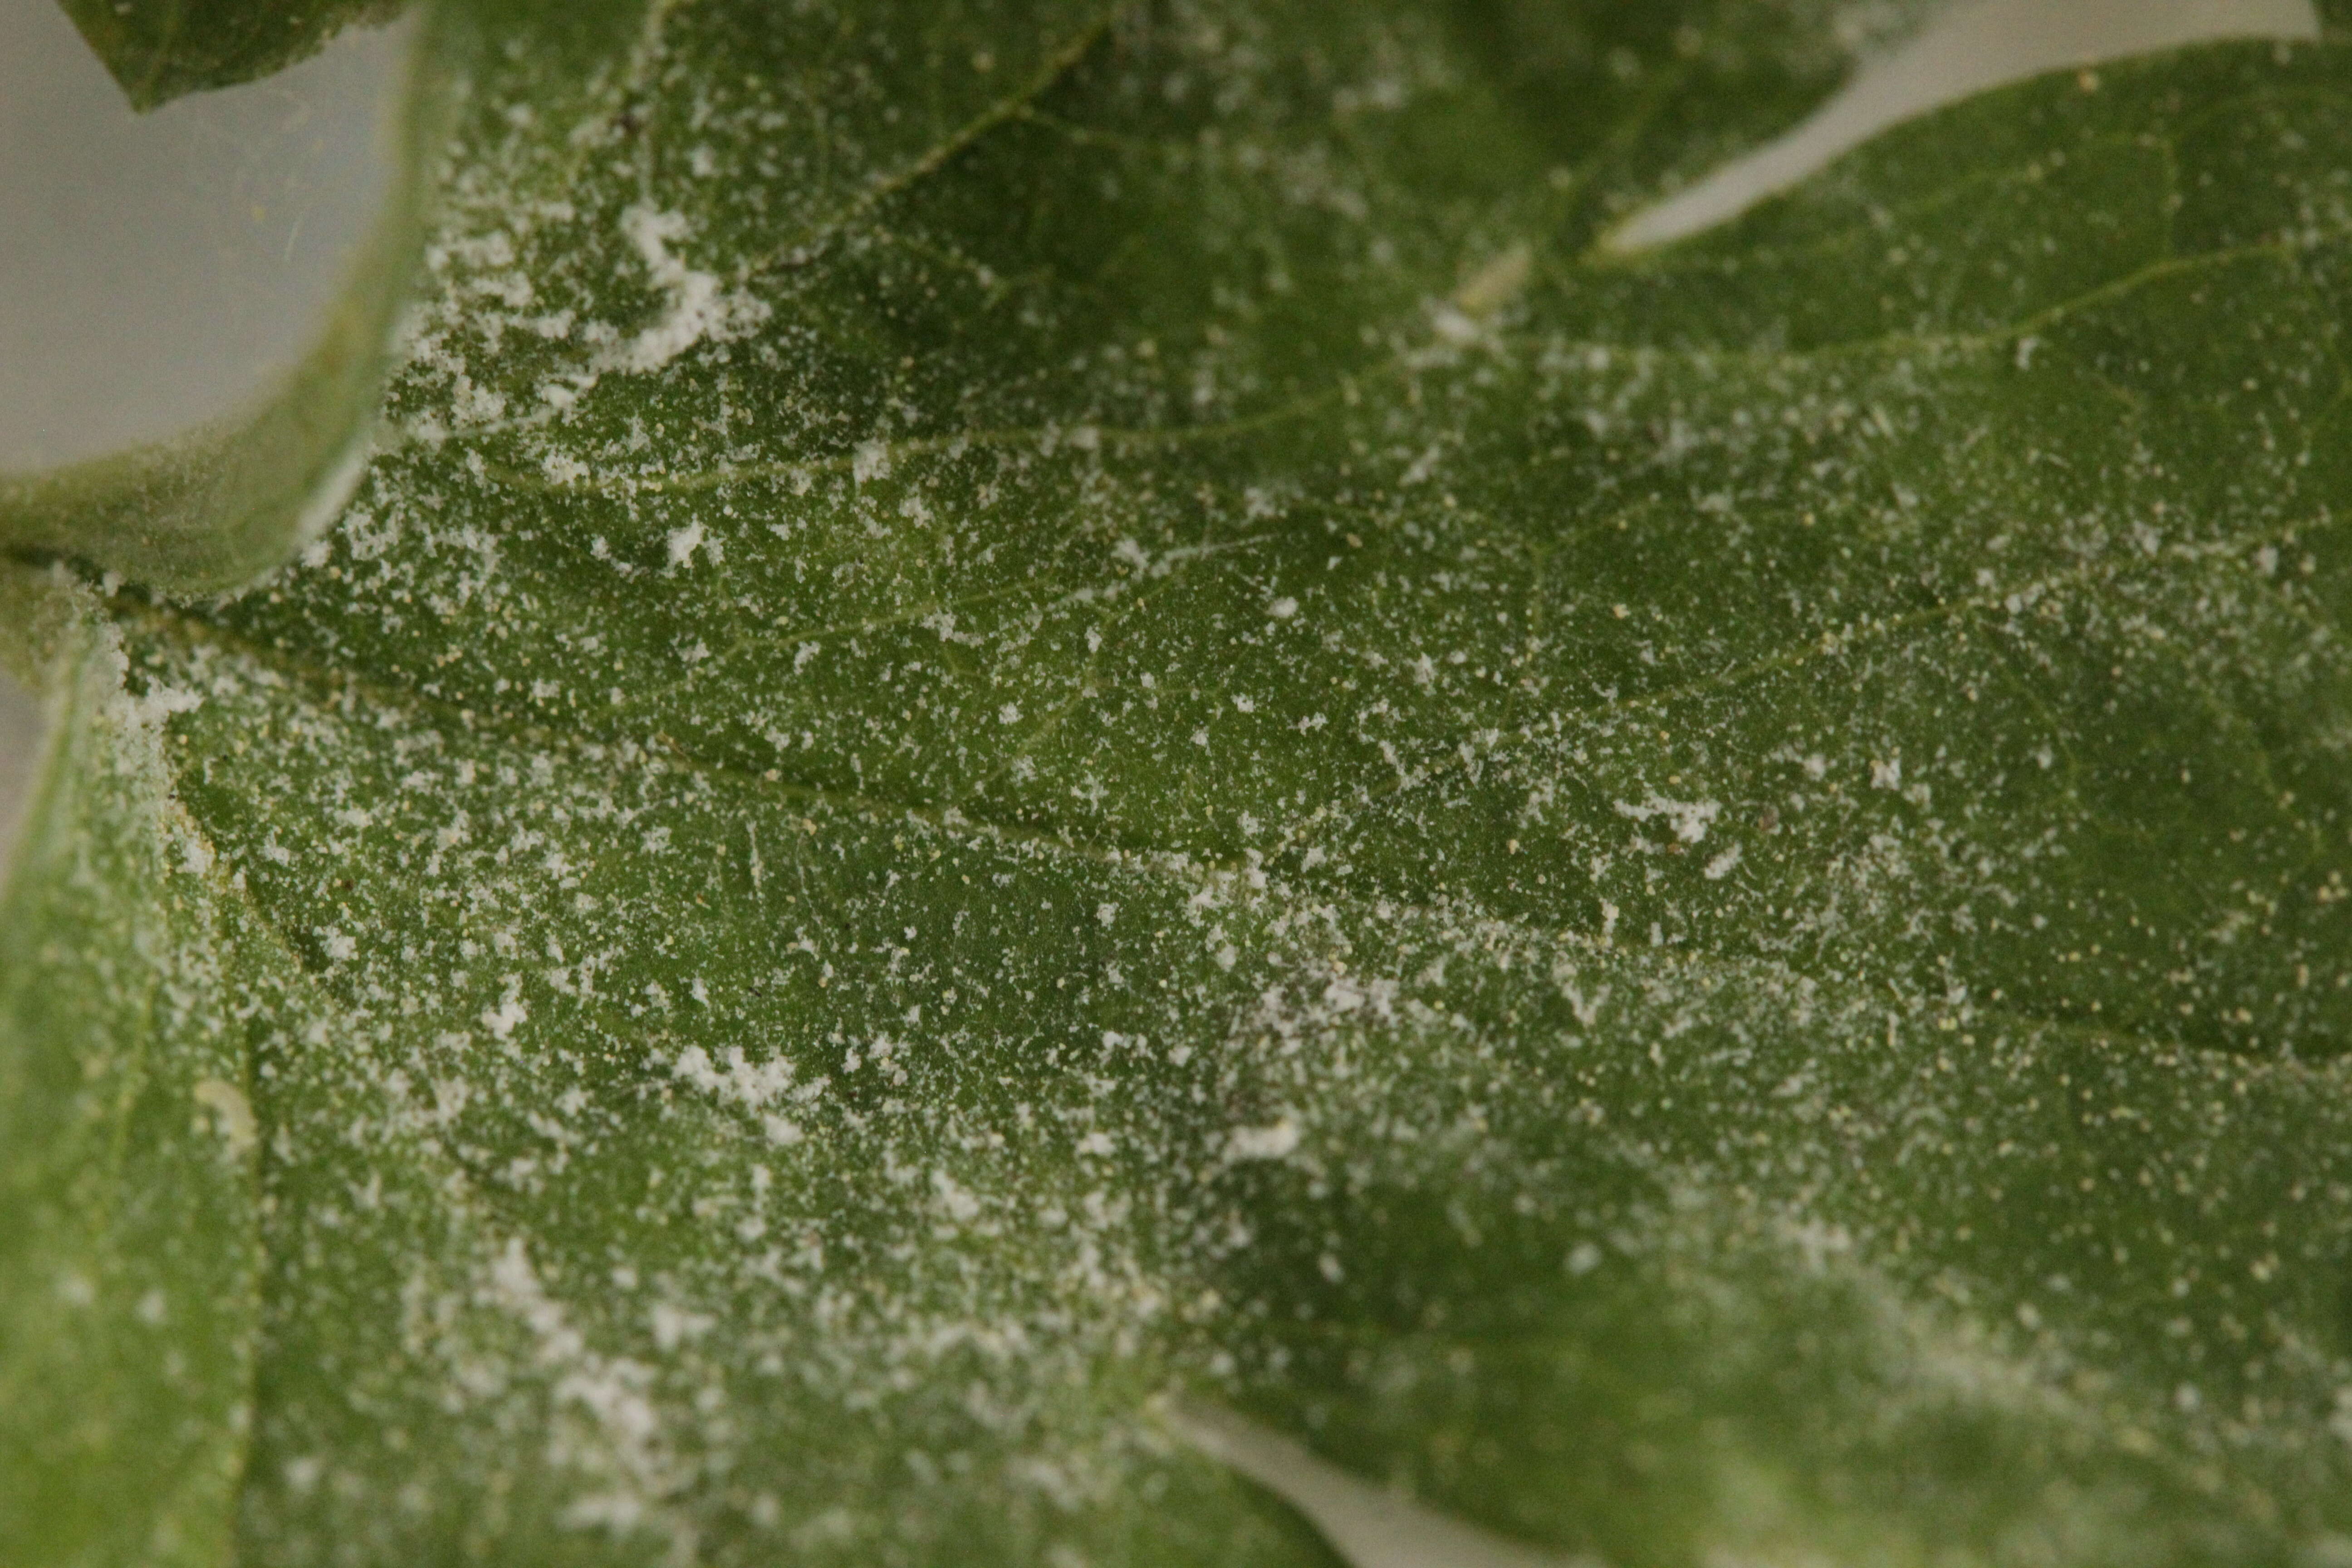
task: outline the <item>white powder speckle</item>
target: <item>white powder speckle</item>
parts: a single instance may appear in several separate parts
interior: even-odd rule
[[[212,1113],[215,1128],[227,1145],[231,1157],[241,1157],[256,1142],[257,1125],[247,1098],[238,1087],[218,1079],[207,1078],[197,1081],[191,1093],[197,1104]]]
[[[689,232],[684,216],[641,205],[629,207],[622,216],[622,230],[637,251],[651,282],[667,297],[661,317],[611,353],[608,362],[613,367],[637,374],[660,370],[702,342],[730,342],[757,328],[772,313],[767,303],[741,291],[724,290],[716,275],[690,268],[674,253],[673,246]]]
[[[1678,842],[1693,846],[1705,840],[1710,826],[1721,814],[1720,803],[1713,801],[1684,801],[1653,795],[1642,803],[1615,802],[1613,807],[1617,814],[1641,823],[1662,817],[1668,821]]]
[[[1302,1140],[1301,1131],[1293,1120],[1286,1118],[1268,1125],[1234,1129],[1227,1140],[1227,1157],[1235,1162],[1281,1160],[1296,1151]]]

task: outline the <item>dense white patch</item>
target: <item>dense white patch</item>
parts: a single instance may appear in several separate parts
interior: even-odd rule
[[[667,297],[662,315],[613,352],[607,362],[615,369],[640,374],[660,370],[700,343],[730,342],[757,329],[772,314],[770,305],[747,292],[724,289],[716,274],[690,268],[673,248],[689,235],[689,225],[683,215],[638,204],[622,215],[622,229],[642,261],[650,281]]]

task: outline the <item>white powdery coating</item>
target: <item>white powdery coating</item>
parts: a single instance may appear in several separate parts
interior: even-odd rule
[[[1709,826],[1721,816],[1721,803],[1711,801],[1687,802],[1653,795],[1641,803],[1617,802],[1612,808],[1621,816],[1643,824],[1661,816],[1669,822],[1678,841],[1692,846],[1706,840]]]
[[[212,1114],[217,1128],[233,1158],[241,1158],[257,1139],[257,1123],[247,1098],[241,1089],[225,1080],[208,1078],[198,1081],[191,1093],[194,1100]]]
[[[1228,1156],[1237,1162],[1280,1160],[1294,1152],[1302,1142],[1302,1132],[1295,1121],[1286,1119],[1268,1125],[1236,1129],[1228,1136]]]
[[[651,282],[668,297],[661,318],[614,351],[609,362],[613,368],[635,374],[660,370],[703,342],[723,342],[741,337],[768,321],[772,307],[746,292],[723,289],[717,275],[688,267],[671,248],[689,232],[684,216],[639,204],[624,212],[622,229],[642,259]]]
[[[781,1502],[755,1489],[839,1459],[786,1419],[798,1410],[855,1437],[858,1415],[938,1383],[971,1400],[965,1458],[1072,1513],[1128,1485],[1105,1442],[1062,1426],[1049,1391],[1132,1356],[1174,1310],[1164,1233],[1148,1228],[1239,1162],[1295,1161],[1300,1174],[1361,1166],[1434,1188],[1473,1163],[1496,1191],[1549,1205],[1554,1179],[1492,1121],[1523,1110],[1559,1124],[1727,1124],[1722,1176],[1765,1192],[1788,1273],[1859,1269],[1903,1215],[1853,1196],[1813,1196],[1835,1148],[1794,1128],[1917,1125],[1933,1132],[1963,1099],[1924,1079],[1908,1096],[1841,1096],[1804,1075],[1884,1051],[1891,1075],[1926,1038],[1969,1067],[1990,1030],[1960,990],[1844,998],[1774,966],[1789,952],[1838,943],[1833,963],[1866,976],[1922,907],[1970,912],[1928,876],[1944,868],[2032,894],[2032,866],[1962,824],[1899,813],[1932,779],[1950,798],[1986,795],[1990,761],[1956,732],[1948,758],[1913,731],[1864,737],[1826,718],[1788,733],[1782,772],[1750,789],[1738,713],[1675,697],[1636,731],[1616,687],[1575,699],[1528,686],[1527,716],[1507,722],[1475,694],[1532,666],[1536,639],[1480,632],[1485,541],[1453,522],[1486,459],[1436,413],[1363,458],[1394,488],[1355,503],[1324,572],[1354,558],[1444,596],[1358,596],[1264,569],[1252,552],[1286,526],[1281,485],[1251,486],[1223,519],[1232,537],[1193,544],[1151,492],[1160,476],[1091,424],[1060,418],[1019,438],[1019,468],[1045,474],[1057,449],[1110,454],[1085,474],[1094,546],[1115,539],[1116,580],[1057,559],[1033,569],[1034,590],[997,597],[982,566],[1004,545],[990,519],[1050,518],[1057,493],[1010,479],[999,511],[976,518],[921,440],[857,439],[832,478],[787,469],[793,500],[686,487],[707,465],[775,458],[814,426],[742,418],[719,362],[735,369],[774,345],[677,363],[747,330],[719,279],[751,276],[692,197],[661,188],[597,239],[564,408],[594,391],[593,369],[694,371],[624,395],[651,428],[546,417],[548,484],[581,490],[599,570],[638,575],[630,609],[572,623],[528,551],[460,486],[504,481],[458,448],[395,470],[346,523],[339,570],[378,559],[367,601],[530,646],[470,690],[457,640],[431,695],[522,712],[565,688],[541,671],[555,658],[594,677],[593,700],[627,710],[648,666],[614,647],[693,596],[715,613],[678,620],[671,657],[699,672],[728,616],[773,616],[767,669],[779,678],[706,687],[779,753],[765,784],[842,758],[840,721],[866,716],[909,724],[890,764],[933,791],[947,826],[909,817],[871,846],[874,891],[827,884],[822,869],[869,832],[801,793],[787,800],[591,737],[599,717],[534,710],[528,741],[438,727],[426,713],[350,704],[312,724],[331,816],[367,842],[331,858],[272,839],[223,863],[250,868],[275,900],[329,900],[342,864],[398,863],[435,912],[414,956],[332,931],[338,981],[384,1020],[373,1062],[389,1099],[432,1107],[402,1123],[422,1144],[488,1148],[502,1159],[485,1177],[550,1227],[458,1271],[491,1321],[482,1388],[458,1376],[446,1392],[480,1401],[436,1479],[450,1499],[517,1433],[553,1431],[576,1485],[561,1517],[598,1530],[668,1529],[673,1549],[739,1503],[761,1531],[786,1527],[800,1554],[908,1515],[938,1480],[886,1453],[887,1488]],[[1640,951],[1617,946],[1620,907],[1599,897],[1597,931],[1483,920],[1473,894],[1440,890],[1425,917],[1335,907],[1360,813],[1346,793],[1275,787],[1295,733],[1378,748],[1398,791],[1386,805],[1421,828],[1446,830],[1442,796],[1462,777],[1524,792],[1507,863],[1536,888],[1568,869],[1624,903]],[[1930,360],[1895,378],[1808,380],[1795,361],[1696,392],[1682,361],[1637,350],[1525,345],[1594,437],[1639,426],[1670,393],[1677,400],[1661,462],[1723,459],[1746,478],[1785,482],[1768,464],[1777,424],[1837,451],[1840,408],[1934,373]],[[1026,749],[1004,776],[1094,809],[1120,789],[1141,739],[1200,757],[1248,870],[1207,873],[1184,856],[1013,842],[983,820],[1002,803],[968,786],[976,768],[1070,717],[1108,725],[1103,757],[1039,763]],[[928,628],[875,675],[834,615],[782,616],[777,567],[856,567],[856,616]],[[1444,370],[1457,347],[1521,343],[1501,320],[1532,268],[1519,249],[1473,274],[1414,372]],[[1238,639],[1212,651],[1155,632],[1134,587],[1181,571],[1231,588]],[[1670,620],[1619,582],[1558,588],[1562,615],[1629,630],[1659,621],[1662,658],[1689,662]],[[607,1199],[603,1173],[625,1168],[633,1130],[656,1146],[639,1215],[663,1215],[661,1247],[628,1252],[622,1199]],[[1564,1250],[1565,1279],[1581,1279],[1673,1237],[1637,1216]],[[1022,962],[1074,922],[1117,928],[1100,968]],[[1770,510],[1714,474],[1697,506],[1746,533]],[[443,368],[441,418],[488,418],[498,396]],[[651,1064],[624,1101],[575,1064],[593,1040],[607,1060]],[[922,918],[952,906],[1011,934],[961,950]],[[522,288],[471,297],[487,366]],[[1465,1014],[1480,986],[1530,976],[1508,1026]],[[1202,1210],[1176,1244],[1221,1257],[1254,1244]],[[929,661],[967,652],[1003,680],[960,699]],[[1017,1105],[997,1115],[996,1062],[1047,1052]],[[1581,1036],[1540,1058],[1544,974]],[[1960,1387],[1989,1417],[2024,1396],[1973,1372]],[[613,849],[649,858],[646,876],[583,879]],[[1202,1340],[1245,1350],[1247,1320],[1194,1320]],[[1678,742],[1721,748],[1734,765],[1660,754],[1670,722]],[[1278,976],[1229,1033],[1203,1021]],[[1021,997],[1037,1010],[1017,1019],[975,1012],[972,999]],[[302,700],[271,689],[256,719],[277,728]],[[1165,975],[1165,1008],[1136,1020],[1130,996]],[[1954,1185],[1997,1167],[1963,1138]],[[1320,1261],[1326,1279],[1368,1266],[1339,1247]],[[1789,891],[1775,869],[1785,848],[1813,880]],[[545,960],[528,1005],[506,975]],[[1084,646],[1101,689],[1066,684]],[[578,1219],[614,1246],[566,1251]],[[785,943],[817,910],[844,926]],[[1754,942],[1755,964],[1719,952],[1725,931]],[[741,563],[758,584],[738,600],[723,569]],[[1181,954],[1145,937],[1165,925],[1190,938]],[[1444,574],[1420,572],[1396,541],[1410,538]],[[1228,690],[1216,659],[1255,659]],[[1100,1034],[1102,1057],[1054,1038]],[[1460,740],[1439,763],[1415,740]]]
[[[716,1064],[701,1046],[688,1046],[672,1063],[672,1075],[696,1088],[754,1111],[763,1110],[793,1089],[795,1075],[791,1062],[780,1057],[760,1064],[750,1062],[740,1046],[726,1047],[724,1067]]]
[[[550,1438],[550,1458],[554,1463],[594,1477],[597,1488],[570,1502],[564,1522],[578,1527],[600,1526],[618,1533],[652,1527],[670,1534],[676,1545],[688,1526],[660,1517],[661,1500],[684,1486],[664,1439],[662,1418],[652,1394],[654,1370],[628,1358],[610,1358],[593,1352],[562,1307],[544,1288],[521,1240],[511,1238],[489,1264],[482,1291],[488,1300],[520,1321],[535,1338],[535,1362],[555,1376],[555,1402],[588,1419],[564,1421]]]

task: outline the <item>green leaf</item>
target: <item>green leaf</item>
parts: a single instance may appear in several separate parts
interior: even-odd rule
[[[251,1022],[232,997],[272,997],[291,974],[247,912],[223,904],[200,871],[208,854],[201,829],[172,798],[157,710],[121,694],[122,654],[72,589],[0,583],[0,602],[47,668],[56,731],[19,843],[0,933],[0,1187],[12,1220],[0,1242],[0,1504],[12,1563],[217,1563],[227,1548],[249,1419],[257,1285]]]
[[[1713,5],[677,5],[554,14],[488,4],[386,440],[335,530],[286,571],[217,601],[24,574],[53,618],[62,728],[5,960],[8,1169],[45,1217],[0,1272],[0,1387],[111,1356],[124,1438],[66,1445],[68,1393],[0,1401],[0,1432],[53,1479],[0,1498],[86,1562],[140,1560],[115,1532],[166,1528],[239,1563],[1327,1563],[1286,1506],[1185,1446],[1162,1394],[1244,1415],[1506,1540],[1615,1563],[2330,1564],[2352,1553],[2352,953],[2345,365],[2352,60],[2341,47],[2221,46],[2022,85],[1901,129],[1729,230],[1633,262],[1593,243],[1636,205],[1790,124],[1844,66],[1815,9]],[[130,1330],[149,1272],[209,1313],[152,1347]],[[224,1139],[211,1084],[239,1087],[253,1137]],[[126,1479],[207,1479],[181,1515]],[[91,1282],[87,1317],[53,1304],[65,1268]]]
[[[345,26],[383,23],[404,9],[408,0],[58,0],[137,110],[151,110],[191,92],[220,89],[266,76],[309,57]]]

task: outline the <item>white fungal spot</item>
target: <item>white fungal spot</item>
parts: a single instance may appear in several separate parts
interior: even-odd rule
[[[606,363],[626,372],[644,373],[660,370],[702,342],[729,342],[758,328],[772,313],[768,304],[742,292],[723,290],[716,275],[690,268],[674,253],[673,246],[688,233],[688,223],[682,215],[641,205],[629,207],[622,216],[622,231],[637,251],[651,282],[667,297],[661,316],[615,352]]]
[[[958,1224],[968,1224],[982,1213],[982,1202],[944,1170],[933,1170],[931,1180],[940,1208],[952,1221]]]
[[[529,1015],[527,1007],[516,995],[509,994],[496,1009],[485,1009],[480,1017],[483,1026],[495,1038],[502,1041],[510,1037],[518,1026],[527,1020]]]
[[[247,1096],[238,1087],[215,1078],[205,1078],[193,1086],[192,1098],[212,1115],[215,1126],[233,1158],[241,1158],[256,1142],[257,1125]]]
[[[1710,825],[1720,816],[1720,803],[1713,801],[1689,802],[1653,795],[1641,804],[1616,802],[1612,806],[1619,815],[1642,823],[1663,817],[1669,822],[1676,840],[1693,846],[1705,840]]]
[[[681,1050],[670,1066],[672,1075],[683,1082],[761,1116],[761,1130],[771,1142],[782,1147],[802,1142],[804,1133],[798,1124],[782,1114],[765,1114],[771,1106],[791,1095],[796,1082],[793,1063],[780,1056],[761,1063],[751,1060],[740,1046],[728,1047],[721,1059],[715,1060],[702,1046],[695,1045]]]
[[[1296,1151],[1302,1140],[1301,1131],[1294,1121],[1286,1117],[1268,1125],[1234,1129],[1229,1134],[1227,1142],[1227,1157],[1235,1162],[1281,1160]]]

